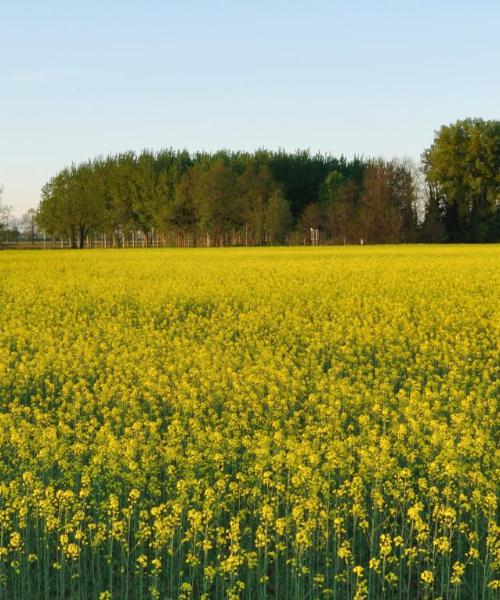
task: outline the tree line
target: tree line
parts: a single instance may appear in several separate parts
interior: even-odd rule
[[[214,153],[197,153],[192,155],[187,152],[170,149],[158,152],[144,151],[137,155],[131,152],[97,159],[63,169],[43,187],[37,222],[51,235],[69,237],[74,245],[82,247],[88,237],[93,235],[102,236],[112,245],[140,244],[149,246],[155,238],[174,231],[180,241],[189,245],[256,245],[285,243],[290,233],[298,227],[305,208],[310,202],[317,202],[321,185],[329,173],[338,173],[347,180],[362,180],[365,165],[361,159],[347,160],[301,151],[291,153],[260,150],[254,153],[222,151]]]
[[[484,242],[500,240],[500,121],[466,119],[441,128],[435,135],[434,142],[422,155],[422,165],[416,166],[409,161],[339,157],[302,151],[295,152],[260,150],[252,153],[223,150],[214,153],[168,150],[133,152],[98,158],[62,169],[44,186],[35,220],[39,228],[54,238],[64,238],[75,248],[97,240],[109,246],[149,245],[170,243],[184,245],[255,245],[311,242],[319,237],[320,243],[352,243],[443,242]]]

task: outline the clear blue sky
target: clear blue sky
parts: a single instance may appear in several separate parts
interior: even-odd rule
[[[131,149],[168,147],[212,150],[222,147],[253,150],[259,147],[316,150],[347,154],[418,157],[440,125],[468,116],[500,118],[500,0],[441,0],[275,1],[113,0],[0,0],[0,182],[5,186],[5,202],[14,206],[17,214],[38,203],[40,187],[62,166],[101,154]]]

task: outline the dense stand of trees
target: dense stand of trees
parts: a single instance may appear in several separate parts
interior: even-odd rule
[[[443,126],[437,134],[433,144],[423,153],[423,163],[429,190],[429,206],[426,216],[431,226],[441,225],[447,238],[451,241],[465,242],[500,241],[500,121],[486,121],[479,119],[466,119],[449,126]]]
[[[157,153],[144,151],[140,154],[128,153],[98,159],[64,169],[49,181],[43,189],[37,220],[40,227],[52,236],[68,238],[74,246],[82,247],[88,239],[103,238],[112,245],[148,245],[174,231],[179,243],[190,245],[256,245],[285,243],[308,205],[318,203],[322,187],[329,174],[336,173],[344,180],[361,187],[367,162],[301,152],[292,153],[261,151],[253,153],[221,151],[213,154],[203,153],[193,155],[169,149]],[[323,209],[330,203],[326,200]]]
[[[330,243],[383,243],[429,241],[495,241],[500,237],[500,122],[468,119],[443,128],[437,133],[433,145],[423,153],[423,168],[419,169],[407,161],[356,158],[352,160],[302,151],[292,153],[261,150],[253,153],[224,151],[192,154],[171,149],[158,152],[126,153],[97,159],[63,169],[44,186],[36,220],[39,227],[50,236],[67,239],[74,248],[93,241],[116,246],[173,243],[183,245],[253,245],[310,242],[312,229],[319,230],[321,242]]]

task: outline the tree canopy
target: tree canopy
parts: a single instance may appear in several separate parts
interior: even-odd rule
[[[465,119],[443,127],[437,132],[432,145],[423,154],[424,167],[429,185],[434,186],[434,194],[439,198],[444,223],[449,240],[457,241],[489,241],[498,240],[500,223],[500,121],[476,119]]]
[[[433,143],[422,155],[422,169],[408,161],[336,157],[299,150],[292,153],[262,149],[252,153],[221,150],[214,153],[177,151],[172,148],[159,151],[128,152],[92,160],[62,169],[43,187],[36,223],[46,234],[68,238],[74,247],[83,247],[88,238],[103,237],[115,246],[134,244],[138,239],[145,246],[166,235],[183,245],[252,245],[311,242],[310,229],[319,229],[321,241],[327,243],[355,243],[362,239],[369,243],[431,241],[492,241],[500,239],[500,122],[468,119],[441,128],[436,134]]]

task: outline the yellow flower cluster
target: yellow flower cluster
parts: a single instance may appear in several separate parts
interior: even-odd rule
[[[497,522],[499,457],[497,448],[499,351],[498,301],[500,254],[499,247],[408,247],[48,251],[0,252],[0,598],[200,599],[300,599],[497,598],[500,578],[500,529]]]

